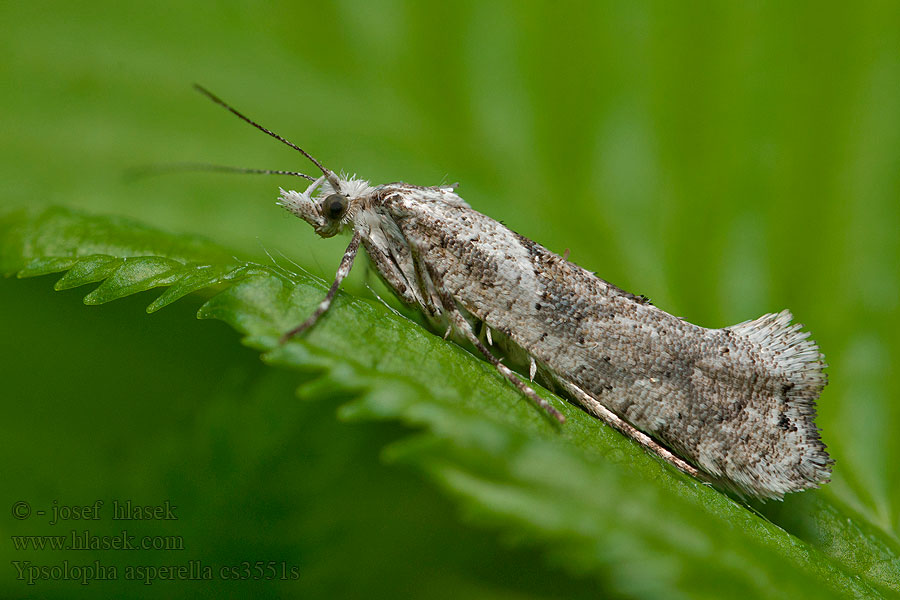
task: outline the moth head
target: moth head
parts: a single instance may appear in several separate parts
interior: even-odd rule
[[[335,177],[335,183],[325,176],[317,179],[303,192],[280,190],[281,194],[278,203],[293,214],[301,218],[313,226],[317,234],[323,237],[331,237],[339,233],[347,226],[351,224],[365,197],[369,195],[373,189],[367,181],[354,178],[347,179]]]

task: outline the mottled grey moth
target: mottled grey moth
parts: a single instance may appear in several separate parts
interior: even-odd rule
[[[199,91],[254,126],[304,154],[322,173],[317,179],[297,172],[279,172],[304,177],[313,182],[302,192],[281,190],[279,204],[311,225],[322,238],[349,231],[351,239],[329,291],[311,317],[283,336],[283,342],[311,327],[328,308],[362,245],[382,280],[403,302],[420,310],[437,330],[473,346],[508,380],[549,415],[562,422],[563,416],[491,352],[491,345],[511,361],[527,365],[530,381],[537,375],[560,389],[589,412],[677,467],[697,477],[711,479],[744,494],[765,498],[780,498],[786,493],[812,488],[829,481],[832,463],[814,423],[815,402],[826,383],[822,353],[787,310],[721,329],[709,329],[689,323],[652,305],[646,298],[628,293],[473,209],[449,186],[422,187],[399,182],[374,186],[364,180],[338,176],[299,147],[249,119],[199,85]]]

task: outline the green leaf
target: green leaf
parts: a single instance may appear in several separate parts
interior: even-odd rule
[[[13,213],[0,220],[0,267],[28,277],[68,270],[59,288],[103,281],[84,302],[104,302],[161,286],[170,286],[147,310],[156,310],[191,292],[210,287],[215,294],[201,308],[198,316],[228,322],[272,367],[304,373],[300,396],[354,398],[339,409],[343,418],[356,421],[387,420],[403,424],[408,435],[384,448],[384,458],[416,468],[459,503],[465,517],[518,543],[535,547],[549,560],[576,576],[593,578],[628,597],[794,597],[889,596],[900,592],[898,543],[881,528],[817,491],[792,496],[783,505],[761,507],[771,519],[643,452],[638,446],[544,389],[539,391],[564,412],[568,422],[560,428],[531,406],[488,365],[379,303],[339,293],[331,310],[302,338],[280,347],[277,336],[307,316],[324,294],[320,283],[308,277],[286,275],[278,269],[235,261],[229,252],[196,238],[168,235],[125,220],[87,216],[59,208],[36,213]]]

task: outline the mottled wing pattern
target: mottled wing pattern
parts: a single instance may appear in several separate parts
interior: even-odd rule
[[[815,486],[829,478],[831,461],[813,423],[815,401],[825,383],[822,359],[815,345],[790,322],[790,313],[784,312],[725,329],[707,329],[689,323],[655,307],[644,298],[624,291],[466,206],[441,201],[442,191],[425,194],[397,194],[387,205],[403,235],[421,259],[434,267],[452,297],[466,312],[495,331],[513,353],[530,357],[551,377],[571,382],[639,429],[652,435],[712,476],[733,485],[737,490],[761,496],[780,497],[783,493]]]

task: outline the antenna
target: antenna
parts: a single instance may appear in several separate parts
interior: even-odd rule
[[[184,162],[180,163],[157,165],[130,169],[128,173],[129,178],[138,179],[146,177],[166,174],[181,171],[206,171],[247,174],[285,175],[301,177],[313,182],[316,179],[304,173],[284,170],[259,169],[227,166],[203,163]]]
[[[217,104],[223,107],[244,121],[301,153],[323,172],[323,173],[336,192],[340,192],[339,180],[333,172],[326,168],[315,158],[298,146],[276,133],[266,128],[247,117],[202,86],[198,84],[194,84],[194,88],[201,93]]]

